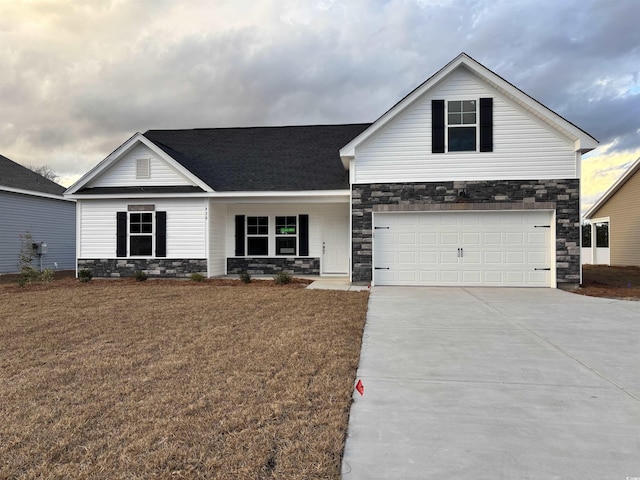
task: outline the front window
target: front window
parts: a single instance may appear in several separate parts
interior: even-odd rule
[[[447,110],[448,140],[448,151],[476,151],[477,102],[474,100],[465,100],[461,101],[449,101]]]
[[[149,212],[142,213],[130,213],[129,218],[129,228],[130,256],[151,256],[153,249],[153,214]]]
[[[275,218],[276,232],[275,242],[276,248],[276,255],[289,256],[296,256],[297,247],[297,216],[278,216]]]
[[[268,255],[268,243],[269,218],[266,216],[247,216],[247,255],[264,256]]]

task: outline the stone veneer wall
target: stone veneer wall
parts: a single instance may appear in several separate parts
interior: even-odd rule
[[[352,185],[352,265],[354,282],[370,282],[372,278],[372,211],[422,211],[528,209],[556,209],[556,279],[559,287],[571,288],[580,282],[580,215],[579,179],[559,179],[555,180],[452,181],[448,182],[373,184]]]
[[[246,271],[252,275],[271,275],[283,271],[290,274],[320,275],[320,259],[308,257],[300,258],[256,258],[232,257],[227,259],[227,274],[237,274]]]
[[[78,269],[87,269],[91,271],[94,277],[133,277],[139,270],[145,273],[150,277],[167,277],[171,278],[184,277],[188,277],[193,273],[200,273],[206,276],[207,272],[207,259],[127,259],[117,258],[119,259],[78,259],[77,263]]]

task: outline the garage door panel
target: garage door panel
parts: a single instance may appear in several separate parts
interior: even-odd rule
[[[458,253],[456,250],[455,252],[451,251],[441,251],[439,256],[440,258],[440,264],[449,265],[453,264],[457,265],[459,262],[459,258]]]
[[[505,264],[510,265],[523,265],[525,262],[525,256],[524,252],[518,251],[519,252],[509,251],[505,253]]]
[[[504,244],[508,246],[511,245],[524,245],[524,233],[520,232],[507,232],[504,237]]]
[[[468,246],[477,246],[481,245],[481,238],[482,236],[480,232],[462,232],[460,245],[463,247]]]
[[[552,211],[512,211],[494,212],[471,211],[467,212],[442,212],[374,213],[374,223],[376,227],[389,225],[389,230],[376,228],[374,240],[374,266],[390,269],[374,269],[374,280],[376,284],[413,285],[484,285],[501,286],[550,286],[552,272],[544,269],[552,266],[554,244],[551,240],[551,229]]]
[[[453,246],[457,247],[460,244],[459,235],[456,231],[456,233],[440,233],[440,245],[442,245],[447,246],[445,245]]]
[[[431,232],[427,233],[420,233],[419,236],[419,242],[421,246],[428,247],[433,246],[437,246],[438,242],[437,241],[437,234],[434,232]]]
[[[418,253],[415,251],[404,251],[398,253],[398,263],[401,264],[408,264],[414,266],[415,266],[417,262],[416,263]]]
[[[498,232],[493,232],[495,233],[484,233],[483,236],[483,245],[502,245],[503,242],[502,233]]]
[[[399,232],[397,242],[398,240],[398,244],[403,245],[411,245],[413,246],[417,245],[417,238],[416,240],[417,234],[415,233],[400,233]]]
[[[548,236],[544,233],[540,232],[528,232],[527,235],[527,243],[531,245],[543,245],[547,244],[548,240],[547,241]]]
[[[545,266],[549,264],[549,256],[547,252],[527,252],[527,263],[534,265],[543,265]]]
[[[490,265],[493,264],[502,265],[500,264],[504,263],[503,256],[503,252],[499,251],[485,251],[484,253],[483,251],[484,257],[484,264]]]
[[[442,270],[440,277],[442,283],[449,284],[457,285],[461,283],[462,278],[461,277],[461,271],[457,270]]]
[[[470,251],[465,249],[461,260],[464,265],[479,265],[483,264],[482,257],[482,252],[478,251]]]

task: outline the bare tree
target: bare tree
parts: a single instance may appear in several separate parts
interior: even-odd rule
[[[59,177],[51,167],[47,165],[43,165],[38,167],[33,165],[26,165],[27,168],[51,181],[56,182],[58,181]]]

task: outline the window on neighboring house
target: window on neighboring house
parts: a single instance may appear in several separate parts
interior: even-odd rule
[[[582,227],[582,247],[591,247],[591,224],[583,224]]]
[[[448,101],[447,123],[448,129],[448,151],[476,151],[476,131],[477,121],[476,100],[465,100],[463,101]]]
[[[599,222],[595,223],[596,231],[596,247],[605,248],[609,247],[609,222]]]
[[[153,214],[148,212],[142,213],[132,213],[129,214],[129,241],[130,245],[129,252],[131,256],[151,256],[153,249]]]
[[[247,255],[265,256],[268,255],[269,235],[269,218],[266,216],[247,216]]]
[[[276,255],[295,256],[297,249],[297,216],[275,216],[276,235],[275,239]]]

